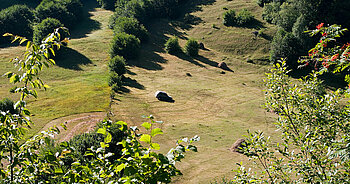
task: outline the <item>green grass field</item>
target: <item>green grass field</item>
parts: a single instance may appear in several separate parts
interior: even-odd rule
[[[142,45],[142,50],[138,59],[129,61],[127,81],[123,90],[115,96],[112,106],[115,120],[123,120],[132,125],[140,125],[144,120],[141,115],[154,115],[156,119],[164,121],[163,127],[165,134],[156,139],[161,145],[161,151],[165,153],[170,148],[174,146],[177,139],[187,136],[199,135],[201,140],[198,144],[198,153],[190,153],[185,160],[177,165],[185,175],[175,178],[174,183],[209,183],[215,179],[220,179],[225,176],[229,178],[233,176],[232,170],[236,167],[235,163],[247,160],[243,156],[237,153],[233,153],[228,150],[234,142],[245,134],[247,129],[256,130],[260,129],[270,135],[274,135],[273,116],[262,109],[264,101],[262,80],[269,67],[265,62],[268,57],[269,43],[275,31],[274,27],[261,21],[261,13],[262,9],[257,6],[254,0],[237,0],[233,1],[219,0],[193,0],[186,5],[182,16],[175,20],[170,21],[165,19],[155,20],[148,26],[151,36],[148,43]],[[78,25],[76,30],[72,32],[72,39],[68,47],[57,59],[57,65],[42,73],[42,79],[52,87],[47,92],[40,92],[38,100],[30,99],[29,107],[35,115],[32,120],[36,123],[30,134],[33,134],[47,126],[74,119],[68,131],[60,135],[62,139],[72,133],[79,133],[87,130],[75,127],[80,117],[82,122],[86,123],[86,117],[97,116],[99,120],[109,108],[110,92],[107,82],[107,67],[109,43],[113,32],[107,28],[108,18],[113,12],[100,9],[90,9],[90,17]],[[167,38],[174,34],[180,38],[180,45],[184,46],[186,39],[192,37],[205,44],[206,50],[201,50],[198,57],[193,58],[183,55],[175,56],[165,53],[163,46]],[[238,10],[244,8],[251,10],[256,19],[256,25],[249,27],[226,27],[222,25],[223,8]],[[8,60],[23,53],[23,47],[12,47],[0,49],[0,74],[13,69]],[[162,90],[167,92],[175,99],[175,103],[160,102],[153,96],[157,90]],[[5,78],[0,79],[0,97],[9,96],[8,90],[11,86]],[[224,61],[234,72],[221,73],[222,69],[218,68],[217,64]],[[252,32],[264,28],[265,37],[255,38]],[[192,21],[185,23],[183,18],[187,12]],[[254,64],[245,62],[248,59],[253,59]],[[190,73],[192,78],[185,74]]]

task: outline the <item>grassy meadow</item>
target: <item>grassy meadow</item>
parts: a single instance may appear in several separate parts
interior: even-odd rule
[[[273,115],[264,111],[261,107],[264,103],[263,80],[264,74],[270,68],[267,64],[269,45],[276,28],[261,20],[262,9],[252,0],[237,0],[233,1],[221,0],[192,0],[187,3],[181,16],[175,20],[158,19],[153,21],[147,28],[151,34],[148,42],[142,45],[142,49],[138,58],[129,62],[127,67],[128,71],[125,85],[121,91],[115,95],[110,107],[110,90],[107,84],[108,71],[107,67],[109,43],[113,35],[112,30],[108,29],[108,19],[112,12],[94,7],[93,3],[85,7],[89,15],[84,21],[76,25],[77,27],[71,34],[72,38],[68,48],[64,49],[56,59],[57,65],[43,71],[41,77],[51,88],[46,91],[39,91],[39,99],[29,99],[29,108],[36,115],[32,117],[36,125],[30,130],[31,136],[46,127],[67,121],[72,122],[67,131],[60,135],[61,140],[87,130],[84,126],[89,123],[88,117],[92,117],[94,122],[103,119],[109,107],[114,115],[112,119],[125,121],[130,125],[139,125],[145,120],[141,116],[151,114],[165,123],[161,125],[165,133],[157,139],[161,146],[161,151],[165,153],[174,146],[177,139],[198,135],[202,138],[197,144],[199,153],[190,153],[185,160],[177,165],[184,175],[174,179],[174,183],[209,183],[216,179],[220,179],[225,176],[229,178],[233,176],[232,170],[236,167],[235,162],[246,161],[245,157],[237,153],[233,153],[228,150],[237,139],[242,138],[247,129],[256,130],[262,130],[269,135],[274,135]],[[191,58],[183,54],[176,56],[167,54],[163,48],[165,41],[172,35],[178,36],[182,48],[188,38],[194,38],[203,43],[206,49],[199,52],[199,56]],[[253,12],[256,24],[250,27],[225,27],[222,23],[222,15],[226,9],[234,9],[238,11],[244,7]],[[0,48],[0,74],[14,69],[9,60],[23,53],[24,47]],[[7,93],[11,86],[6,78],[0,78],[0,98],[6,97],[17,98]],[[174,98],[175,103],[160,102],[153,95],[158,90],[165,91]],[[221,69],[216,66],[221,62],[226,62],[233,72],[227,71],[223,74]],[[251,33],[264,28],[264,37],[256,37]],[[247,59],[252,59],[254,63],[246,63]]]

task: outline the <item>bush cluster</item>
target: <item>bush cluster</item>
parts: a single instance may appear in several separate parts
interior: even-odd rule
[[[130,59],[138,57],[137,56],[138,51],[140,48],[140,40],[133,35],[131,35],[123,32],[121,33],[116,33],[112,40],[111,44],[110,53],[111,58],[112,58],[118,55],[122,56],[126,59]]]
[[[48,36],[48,34],[52,33],[54,30],[55,29],[59,27],[63,27],[64,26],[59,20],[52,18],[47,18],[38,24],[39,25],[34,26],[33,35],[33,39],[34,43],[39,44],[40,44],[43,39]],[[61,35],[61,39],[65,38],[64,37],[64,35]]]
[[[118,55],[110,59],[108,66],[110,71],[110,72],[114,72],[118,74],[118,75],[122,75],[126,73],[125,62],[127,61],[121,56]]]
[[[123,84],[122,80],[123,76],[122,75],[118,75],[118,74],[114,72],[110,72],[110,74],[108,80],[108,84],[112,89],[112,90],[116,92],[117,91],[121,88]]]
[[[5,33],[11,33],[15,35],[19,35],[31,38],[32,32],[32,23],[34,19],[34,14],[32,10],[28,7],[25,5],[15,5],[10,7],[9,7],[0,11],[0,44],[8,43],[9,41],[10,40],[6,37],[1,36]]]
[[[15,109],[14,104],[14,103],[11,99],[7,98],[2,99],[4,100],[0,100],[0,111],[7,112],[7,111],[12,114],[16,114],[20,113],[18,111],[18,109]]]
[[[238,14],[233,10],[229,10],[225,12],[224,11],[223,18],[223,24],[226,26],[236,26],[234,25],[241,26],[248,25],[254,20],[254,16],[251,13],[251,12],[246,9],[242,9]]]
[[[199,49],[199,45],[197,41],[193,39],[189,39],[186,43],[184,49],[185,53],[190,56],[197,56],[198,54]]]
[[[148,38],[148,32],[145,27],[141,24],[139,22],[137,19],[128,17],[118,17],[115,21],[113,25],[111,25],[115,28],[113,29],[114,33],[120,33],[124,32],[128,34],[136,36],[140,41],[146,41]]]
[[[165,44],[165,51],[166,49],[167,53],[172,54],[177,54],[181,52],[182,52],[181,48],[179,44],[178,39],[177,37],[173,37],[169,38]]]
[[[44,0],[36,7],[35,11],[35,15],[39,21],[41,21],[49,17],[54,18],[59,20],[66,26],[70,28],[74,26],[78,20],[82,19],[82,5],[79,0]]]
[[[101,7],[107,10],[114,10],[115,6],[116,0],[97,0],[97,1]]]

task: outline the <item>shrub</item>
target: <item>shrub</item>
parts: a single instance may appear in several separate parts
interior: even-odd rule
[[[199,45],[197,41],[193,39],[189,39],[186,44],[184,48],[186,54],[190,56],[197,56],[198,54],[199,49]]]
[[[293,24],[294,24],[299,16],[300,12],[299,14],[297,7],[295,6],[296,5],[283,3],[277,17],[275,18],[276,22],[277,25],[281,27],[285,30],[289,32],[292,31]]]
[[[114,10],[115,6],[116,0],[97,0],[101,7],[102,8],[103,8],[107,10]]]
[[[242,9],[237,15],[235,19],[235,23],[240,26],[247,25],[251,23],[254,19],[253,14],[252,16],[251,12],[246,9]]]
[[[124,32],[135,36],[142,41],[143,41],[147,40],[148,36],[148,32],[144,26],[139,23],[139,21],[134,18],[124,17],[118,17],[115,22],[114,27],[114,33],[119,33]]]
[[[121,88],[122,84],[122,76],[121,76],[114,72],[111,72],[109,77],[108,80],[108,86],[109,84],[110,88],[111,86],[113,91],[117,91]]]
[[[67,8],[61,1],[43,0],[37,7],[35,10],[35,15],[39,21],[41,21],[49,17],[57,19],[61,22],[66,26],[69,27],[73,27],[73,25],[75,25],[77,21],[77,17],[71,12],[69,12]]]
[[[15,109],[14,107],[14,103],[11,99],[7,98],[2,99],[4,100],[0,100],[0,111],[6,112],[9,111],[9,113],[14,114],[18,114],[18,109]]]
[[[34,18],[34,14],[32,10],[25,5],[15,5],[10,7],[9,7],[0,11],[0,44],[9,42],[9,39],[2,36],[5,33],[11,33],[15,35],[19,35],[31,38],[32,32],[32,28],[31,24]]]
[[[263,10],[262,17],[263,19],[269,23],[273,23],[274,24],[276,23],[279,11],[281,10],[280,3],[276,2],[271,2],[273,3],[269,3],[265,5]]]
[[[79,1],[81,0],[62,0],[58,1],[58,2],[63,4],[66,8],[68,11],[69,12],[73,14],[76,18],[78,20],[83,19],[83,6],[81,2]]]
[[[61,27],[65,26],[58,20],[53,18],[47,18],[34,27],[33,35],[33,39],[34,43],[39,44],[40,44],[43,39],[48,36],[48,34],[52,33],[54,29],[59,28],[57,27]],[[63,36],[65,35],[61,35],[61,39],[63,39]]]
[[[132,35],[125,33],[116,33],[112,40],[111,44],[111,48],[110,53],[111,58],[115,57],[117,55],[123,56],[124,58],[129,59],[137,57],[137,54],[140,47],[140,40],[133,35]]]
[[[286,58],[287,60],[287,65],[291,67],[295,67],[297,64],[296,60],[298,59],[297,52],[298,54],[299,47],[297,39],[294,37],[292,33],[288,32],[287,32],[283,29],[279,29],[273,39],[272,44],[271,42],[270,59],[272,61],[276,61],[282,58]]]
[[[176,54],[182,52],[181,48],[179,44],[178,39],[177,37],[172,37],[170,38],[169,38],[165,44],[165,50],[170,54]]]
[[[125,62],[126,61],[122,56],[118,56],[118,55],[116,56],[111,59],[110,60],[108,66],[109,66],[109,70],[112,72],[114,72],[118,74],[118,75],[122,75],[126,73]]]
[[[223,15],[223,24],[226,26],[233,26],[235,24],[236,20],[236,14],[234,10],[228,10],[230,11],[226,11]]]

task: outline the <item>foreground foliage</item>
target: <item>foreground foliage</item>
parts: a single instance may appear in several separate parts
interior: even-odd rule
[[[267,88],[266,93],[266,109],[277,114],[278,118],[275,124],[281,135],[282,140],[277,143],[272,142],[269,137],[265,136],[263,132],[248,132],[245,146],[242,148],[242,152],[261,168],[261,172],[252,173],[249,168],[248,171],[242,163],[238,164],[240,166],[236,171],[236,175],[234,181],[240,183],[347,183],[350,176],[350,152],[349,148],[350,142],[350,121],[350,101],[344,103],[344,96],[349,97],[349,89],[346,91],[340,89],[333,91],[326,90],[317,76],[328,71],[338,72],[347,69],[349,65],[349,45],[345,45],[341,47],[336,45],[336,40],[345,30],[336,25],[325,27],[321,23],[316,30],[311,31],[312,36],[319,33],[322,34],[321,41],[314,48],[309,51],[309,56],[305,57],[303,61],[305,65],[315,65],[315,71],[308,76],[301,79],[296,83],[287,75],[288,71],[285,65],[285,61],[281,63],[277,63],[268,75],[265,83]],[[326,48],[326,44],[335,44],[333,48]]]

